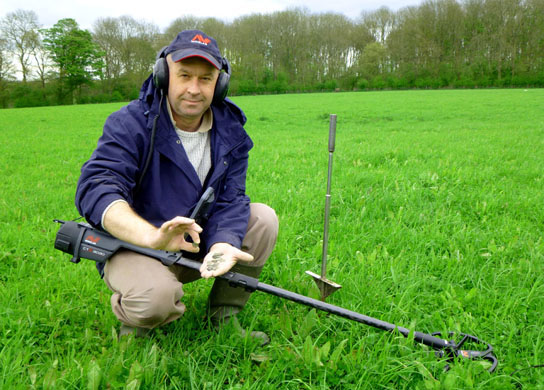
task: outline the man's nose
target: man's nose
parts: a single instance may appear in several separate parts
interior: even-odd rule
[[[199,93],[200,91],[199,82],[198,77],[192,77],[189,82],[189,84],[187,90],[190,93],[194,95]]]

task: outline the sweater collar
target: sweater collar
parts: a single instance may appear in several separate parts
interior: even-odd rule
[[[204,113],[201,120],[200,126],[196,132],[203,133],[207,132],[211,130],[213,125],[213,112],[209,107]],[[166,103],[168,113],[171,121],[176,131],[186,131],[177,127],[177,126],[173,116],[171,106],[167,96],[167,105]]]

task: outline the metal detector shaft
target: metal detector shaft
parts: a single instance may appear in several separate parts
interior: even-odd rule
[[[315,299],[260,282],[256,284],[256,290],[263,292],[304,305],[332,314],[351,320],[359,322],[372,327],[387,331],[394,331],[396,328],[403,336],[408,337],[410,330],[406,328],[400,327],[394,324],[383,321],[337,306]],[[419,332],[414,332],[414,341],[421,343],[436,349],[443,349],[451,346],[449,341]]]
[[[62,223],[55,241],[55,248],[73,255],[72,262],[78,262],[82,258],[93,260],[97,262],[105,262],[119,250],[130,250],[157,259],[167,266],[176,264],[198,271],[203,263],[193,260],[187,259],[179,252],[171,252],[141,247],[119,240],[105,232],[94,228],[87,224],[70,221],[57,221]],[[377,319],[299,294],[260,282],[255,278],[233,272],[229,272],[219,277],[228,281],[231,285],[243,288],[249,291],[260,291],[342,317],[362,323],[382,330],[391,331],[397,330],[405,336],[409,335],[410,330]],[[450,346],[448,341],[424,333],[414,332],[414,337],[416,341],[437,349],[442,349]]]

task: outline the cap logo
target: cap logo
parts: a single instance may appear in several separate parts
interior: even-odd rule
[[[208,38],[204,38],[201,34],[198,34],[194,36],[191,41],[192,43],[196,43],[200,44],[208,46],[207,45],[212,41]]]

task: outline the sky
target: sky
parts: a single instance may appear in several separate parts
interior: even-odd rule
[[[173,21],[179,17],[190,15],[197,17],[212,17],[229,22],[240,16],[258,13],[266,14],[295,7],[305,7],[312,13],[334,12],[343,14],[352,19],[356,19],[362,11],[370,11],[386,6],[395,11],[406,6],[419,5],[423,0],[275,0],[177,0],[141,1],[126,0],[0,0],[0,18],[18,9],[35,11],[41,24],[46,28],[50,27],[63,18],[74,18],[81,28],[91,30],[94,22],[100,17],[116,17],[127,15],[137,20],[153,23],[163,30]]]

